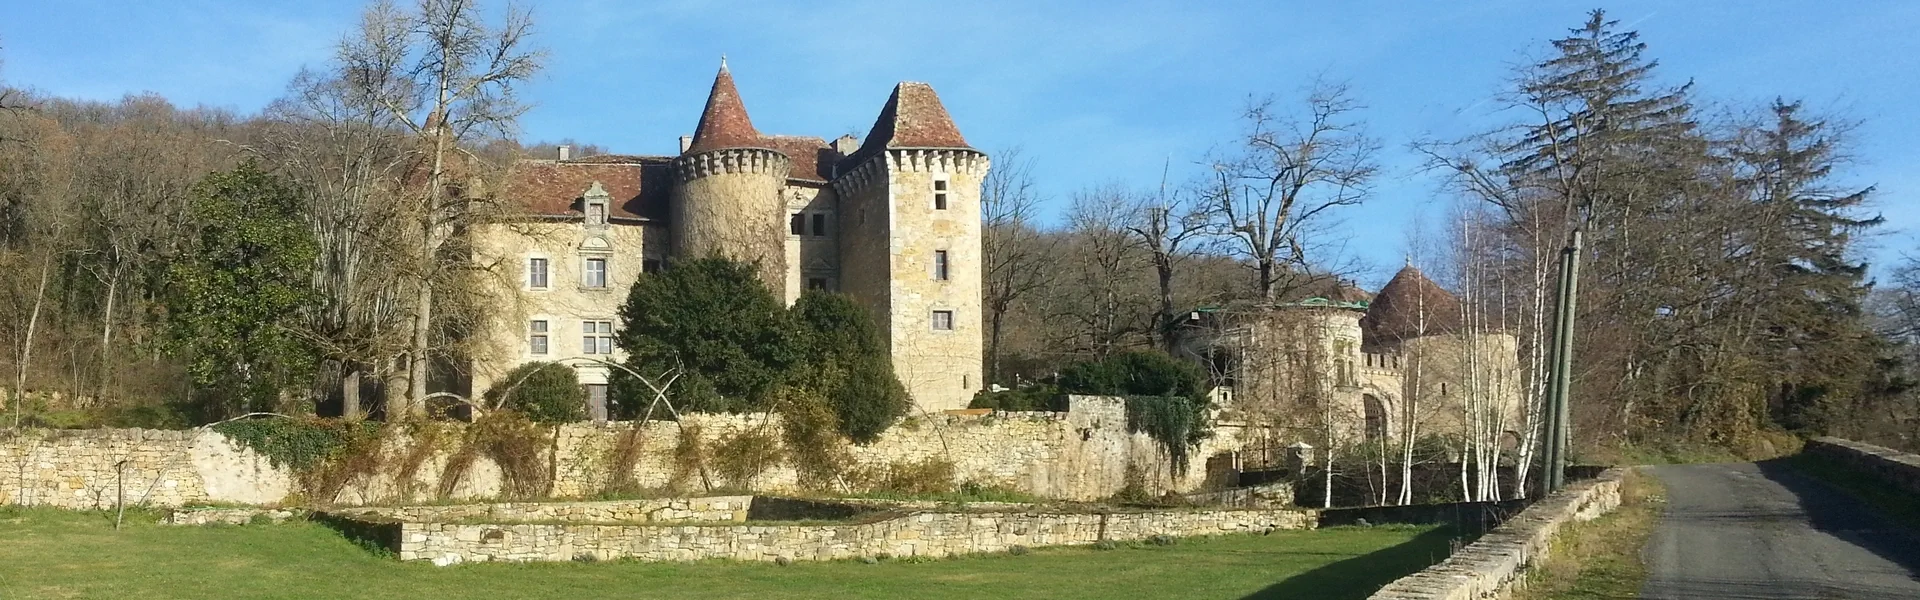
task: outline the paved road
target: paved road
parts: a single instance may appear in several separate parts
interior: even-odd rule
[[[1741,463],[1655,467],[1649,470],[1668,488],[1665,512],[1642,556],[1650,569],[1641,598],[1664,600],[1777,599],[1920,599],[1920,537],[1889,523],[1855,500],[1776,464]]]

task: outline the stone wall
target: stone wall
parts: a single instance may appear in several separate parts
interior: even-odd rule
[[[1053,499],[1090,500],[1111,496],[1133,480],[1152,492],[1193,492],[1220,483],[1207,477],[1207,458],[1239,447],[1239,429],[1225,426],[1193,452],[1192,468],[1177,475],[1165,450],[1147,435],[1127,431],[1124,403],[1114,398],[1072,397],[1069,412],[922,415],[896,425],[871,445],[849,447],[854,474],[878,475],[893,467],[938,460],[952,462],[956,482],[1003,488]],[[169,507],[197,503],[276,504],[297,490],[292,473],[215,432],[127,430],[35,431],[0,435],[0,502],[75,508],[112,507],[119,486],[118,465],[124,462],[128,504]],[[641,488],[663,488],[675,483],[699,491],[698,476],[675,482],[674,456],[682,426],[695,429],[707,449],[748,431],[779,437],[778,423],[765,415],[689,415],[681,422],[573,424],[553,428],[544,459],[554,470],[547,497],[587,498],[607,490],[615,468],[614,458],[623,442],[637,448],[628,483]],[[376,470],[352,478],[330,502],[349,505],[402,504],[431,499],[503,498],[506,480],[498,466],[482,456],[450,479],[448,465],[459,449],[460,424],[442,424],[451,430],[432,438],[391,428]],[[743,482],[711,477],[714,486],[785,493],[798,490],[796,471],[783,463]]]
[[[1905,453],[1885,447],[1832,437],[1820,437],[1807,442],[1802,451],[1808,453],[1838,461],[1865,472],[1871,473],[1893,485],[1916,494],[1920,494],[1920,455]]]
[[[489,525],[479,524],[401,523],[397,551],[401,560],[429,560],[441,565],[480,561],[563,561],[587,558],[601,560],[628,558],[649,561],[686,561],[718,558],[755,561],[840,559],[867,556],[943,556],[1008,550],[1016,546],[1034,547],[1145,539],[1155,535],[1187,536],[1313,528],[1316,519],[1311,512],[1290,510],[1216,510],[1114,513],[960,512],[923,512],[871,523],[823,525],[639,526],[552,524]]]
[[[577,502],[520,502],[452,505],[423,505],[392,507],[365,507],[332,511],[345,516],[384,518],[402,521],[441,522],[476,521],[499,523],[562,521],[585,523],[649,523],[746,521],[754,498],[750,496],[715,496],[707,497]]]
[[[1561,491],[1540,500],[1492,531],[1433,566],[1393,582],[1371,596],[1372,600],[1475,600],[1506,597],[1525,570],[1545,556],[1555,535],[1568,522],[1590,520],[1613,510],[1620,504],[1620,484],[1625,472],[1614,468],[1593,479],[1572,483]]]
[[[294,490],[291,476],[259,455],[231,444],[223,435],[206,430],[168,431],[132,430],[46,430],[0,431],[0,499],[10,504],[50,506],[75,509],[102,509],[114,506],[123,493],[128,505],[176,506],[213,500],[249,504],[277,503]]]

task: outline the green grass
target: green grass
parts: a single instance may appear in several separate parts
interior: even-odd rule
[[[1383,584],[1439,560],[1448,549],[1450,534],[1442,529],[1401,527],[1349,528],[1183,539],[1173,546],[1129,545],[1105,551],[1088,548],[1038,549],[1024,556],[994,555],[918,562],[890,560],[870,565],[851,561],[779,565],[714,561],[685,564],[622,562],[597,563],[477,564],[438,568],[422,563],[404,563],[368,552],[329,529],[313,523],[211,527],[157,526],[151,514],[130,515],[126,529],[115,532],[110,514],[0,507],[0,598],[465,598],[901,598],[1089,598],[1141,600],[1152,598],[1363,598]]]
[[[1864,502],[1889,519],[1915,530],[1920,530],[1920,504],[1913,501],[1911,493],[1900,489],[1871,474],[1840,462],[1817,455],[1802,453],[1777,461],[1803,474]]]
[[[1570,523],[1559,533],[1547,558],[1528,571],[1527,585],[1513,593],[1513,600],[1594,600],[1636,598],[1647,574],[1640,554],[1657,523],[1664,493],[1656,480],[1636,472],[1630,472],[1622,483],[1622,505],[1612,512],[1592,521]]]

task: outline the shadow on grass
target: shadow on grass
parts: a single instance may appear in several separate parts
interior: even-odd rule
[[[1357,557],[1326,565],[1285,579],[1247,596],[1242,600],[1274,600],[1297,599],[1331,600],[1364,599],[1389,583],[1439,562],[1449,555],[1459,531],[1451,526],[1431,530],[1404,543]]]

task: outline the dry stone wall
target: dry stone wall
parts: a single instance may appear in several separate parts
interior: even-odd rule
[[[1820,437],[1807,442],[1802,451],[1838,461],[1874,475],[1897,487],[1920,495],[1920,455],[1902,452],[1890,448],[1833,437]]]
[[[342,515],[425,522],[480,521],[499,523],[550,521],[650,523],[746,521],[753,496],[715,496],[708,497],[580,502],[522,502],[454,505],[426,505],[395,507],[367,507],[334,511]]]
[[[1145,434],[1128,432],[1123,402],[1114,398],[1074,396],[1066,412],[943,414],[914,417],[892,427],[874,444],[849,447],[853,472],[871,474],[928,461],[947,461],[953,464],[955,482],[1004,488],[1046,498],[1088,501],[1112,496],[1132,480],[1151,492],[1192,492],[1215,485],[1204,467],[1207,458],[1239,447],[1239,428],[1221,427],[1194,452],[1193,468],[1177,475],[1164,448]],[[30,431],[0,434],[0,502],[73,508],[111,507],[124,481],[128,504],[173,507],[198,503],[277,504],[298,490],[292,472],[212,431],[93,430],[81,431]],[[689,415],[682,421],[583,423],[553,427],[542,462],[554,466],[548,497],[583,498],[608,490],[618,469],[628,469],[627,485],[643,488],[663,488],[675,483],[698,489],[700,478],[676,477],[675,451],[684,427],[697,432],[701,445],[710,449],[747,432],[779,437],[778,421],[766,415]],[[506,479],[497,464],[483,457],[452,469],[462,435],[459,425],[447,424],[437,437],[390,428],[376,469],[351,478],[329,502],[347,505],[402,504],[431,499],[505,498]],[[710,477],[715,486],[771,492],[798,491],[796,471],[783,463],[741,482]]]
[[[440,565],[482,561],[563,561],[589,558],[599,560],[626,558],[648,561],[686,561],[718,558],[753,561],[842,559],[864,556],[938,556],[1005,551],[1017,546],[1034,547],[1145,539],[1155,535],[1186,536],[1312,528],[1317,518],[1308,510],[1215,510],[1123,513],[925,512],[870,523],[837,525],[816,525],[644,526],[552,524],[495,525],[436,523],[402,523],[397,553],[402,560],[428,560]]]
[[[1368,598],[1375,600],[1476,600],[1506,597],[1527,568],[1544,558],[1560,528],[1569,522],[1591,520],[1617,508],[1620,502],[1620,485],[1625,471],[1610,469],[1594,479],[1575,483],[1537,502],[1503,524],[1434,566],[1395,581]]]

